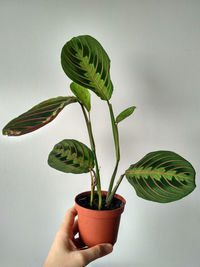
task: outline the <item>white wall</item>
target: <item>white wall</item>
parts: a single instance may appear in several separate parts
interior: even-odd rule
[[[0,108],[1,116],[0,127],[3,128],[7,122],[43,100],[57,96],[70,94],[69,86],[70,81],[63,71],[60,64],[60,51],[65,42],[77,35],[90,34],[101,42],[111,59],[111,75],[114,86],[112,101],[116,114],[132,104],[138,106],[133,116],[120,124],[121,158],[119,174],[150,151],[162,149],[175,151],[191,162],[197,171],[197,189],[186,198],[171,204],[160,204],[146,201],[137,197],[133,188],[124,180],[118,192],[126,198],[127,204],[122,219],[118,241],[112,254],[93,263],[89,266],[136,267],[199,267],[200,235],[199,229],[200,217],[199,168],[200,129],[199,120],[200,111],[199,102],[200,81],[199,77],[200,63],[200,1],[188,0],[98,1],[51,1],[6,1],[0,0],[0,81],[1,103]],[[90,180],[88,175],[72,175],[58,172],[47,165],[47,157],[54,144],[65,138],[73,138],[89,144],[82,114],[77,105],[67,107],[51,124],[33,133],[19,137],[0,136],[0,207],[1,221],[0,234],[1,238],[0,267],[30,267],[41,266],[45,258],[66,210],[72,206],[77,193],[89,189]],[[93,93],[92,102],[92,116],[101,170],[103,188],[107,189],[115,158],[110,123],[106,104],[101,102]]]

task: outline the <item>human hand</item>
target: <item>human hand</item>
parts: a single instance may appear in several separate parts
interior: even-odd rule
[[[75,218],[77,214],[75,207],[73,207],[67,211],[60,227],[57,232],[56,236],[51,248],[43,266],[44,267],[83,267],[87,265],[91,262],[98,258],[102,257],[112,252],[113,246],[110,244],[101,244],[94,246],[90,248],[83,249],[83,245],[79,238],[75,238],[75,236],[78,232],[78,228],[77,219],[75,222]]]

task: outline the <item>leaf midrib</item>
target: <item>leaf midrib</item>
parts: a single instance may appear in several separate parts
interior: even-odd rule
[[[159,174],[165,177],[166,173],[167,175],[171,175],[173,177],[181,177],[180,174],[185,174],[183,173],[173,174],[173,175],[168,173],[168,171],[166,172],[162,172],[156,171],[158,172],[152,171],[146,171],[142,170],[144,171],[129,171],[125,173],[130,174],[150,174],[148,175],[155,174]],[[146,179],[148,178],[143,177]]]
[[[86,72],[88,72],[93,82],[97,87],[100,91],[102,96],[106,99],[107,99],[107,98],[103,92],[103,90],[99,85],[99,81],[101,80],[105,81],[104,80],[100,78],[98,82],[97,81],[91,71],[88,62],[89,64],[89,60],[86,65],[85,60],[86,57],[87,59],[87,56],[83,57],[82,55],[78,54],[79,55],[81,60],[83,63],[85,67]],[[96,74],[99,73],[99,74],[101,78],[101,74],[99,72],[96,72]],[[96,67],[92,64],[94,63],[90,63],[94,66],[94,68]],[[80,51],[79,52],[80,54]]]
[[[61,145],[62,147],[64,151],[65,151],[64,156],[66,155],[67,157],[69,156],[72,160],[76,159],[79,163],[81,163],[90,170],[91,169],[92,169],[90,165],[89,166],[90,159],[89,161],[90,157],[88,159],[88,164],[84,161],[82,161],[77,157],[72,156],[71,149],[71,147],[68,143],[69,150],[67,150],[71,153],[67,153],[66,149],[64,147],[62,143]],[[84,156],[84,152],[83,155],[83,159],[85,158]],[[74,144],[73,142],[73,145],[75,148]],[[63,161],[62,161],[63,163],[65,162]],[[81,167],[82,166],[78,167],[81,168]],[[77,156],[77,153],[76,154]]]

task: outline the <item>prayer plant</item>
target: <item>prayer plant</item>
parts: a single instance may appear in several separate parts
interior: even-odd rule
[[[145,199],[162,203],[172,202],[181,199],[193,191],[195,187],[195,170],[189,162],[179,155],[173,152],[167,151],[157,151],[149,153],[136,163],[132,164],[119,178],[115,185],[115,179],[117,172],[120,159],[120,152],[118,128],[118,124],[133,113],[135,106],[127,108],[115,117],[112,105],[110,101],[113,91],[113,85],[110,76],[110,60],[106,52],[99,42],[91,36],[85,35],[74,37],[63,46],[61,54],[61,64],[64,71],[69,78],[73,81],[70,86],[74,96],[58,97],[47,100],[35,106],[31,109],[9,122],[3,129],[3,135],[18,136],[29,133],[36,130],[54,120],[59,113],[68,105],[74,103],[79,104],[84,116],[88,132],[90,143],[90,148],[79,141],[72,139],[66,139],[55,145],[48,158],[48,164],[52,167],[62,172],[78,174],[85,173],[90,173],[92,182],[91,189],[90,205],[92,206],[94,197],[94,191],[96,187],[98,198],[98,210],[102,207],[101,183],[99,167],[96,150],[91,121],[91,114],[90,90],[107,103],[112,126],[113,136],[116,155],[116,163],[111,177],[106,200],[108,206],[111,203],[114,195],[124,177],[126,177],[129,182],[135,189],[138,196]]]

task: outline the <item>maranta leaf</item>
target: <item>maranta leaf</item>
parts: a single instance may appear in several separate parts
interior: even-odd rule
[[[68,77],[78,84],[95,92],[100,98],[104,100],[108,100],[112,97],[113,87],[110,77],[110,60],[106,52],[99,42],[94,38],[88,35],[84,35],[82,36],[74,37],[64,45],[62,49],[61,56],[61,63],[64,71]]]
[[[53,98],[42,102],[29,110],[18,117],[10,121],[3,129],[3,133],[4,135],[13,136],[17,136],[29,133],[38,129],[42,127],[50,122],[56,118],[56,117],[65,106],[72,103],[77,102],[77,98],[72,96],[66,97],[60,97]]]
[[[49,165],[57,170],[67,173],[76,173],[74,174],[86,173],[90,171],[94,166],[94,156],[92,151],[84,144],[76,140],[70,139],[65,139],[54,146],[53,150],[50,153],[48,159],[48,163]]]
[[[196,187],[195,182],[195,171],[192,165],[186,160],[177,154],[173,152],[167,151],[156,151],[148,154],[144,157],[138,162],[130,166],[130,167],[125,173],[128,180],[135,189],[138,196],[148,200],[165,203],[175,201],[180,199],[191,193],[194,189]]]
[[[119,123],[120,122],[131,115],[134,111],[136,107],[134,106],[132,106],[128,108],[121,112],[116,118],[116,123]]]
[[[88,89],[74,82],[73,81],[70,85],[70,88],[71,90],[78,99],[86,108],[88,112],[91,110],[91,96]]]

